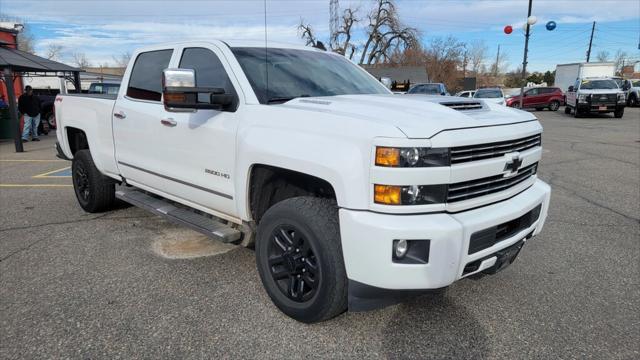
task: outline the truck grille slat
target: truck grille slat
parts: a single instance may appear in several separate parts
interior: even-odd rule
[[[455,164],[491,158],[500,157],[507,153],[524,151],[541,145],[541,135],[539,134],[524,138],[487,144],[483,144],[455,147],[451,148],[451,163]]]
[[[450,184],[448,189],[447,198],[448,203],[465,200],[498,192],[514,186],[528,179],[537,173],[537,162],[519,170],[517,174],[511,177],[504,177],[502,174],[484,178],[457,183]]]

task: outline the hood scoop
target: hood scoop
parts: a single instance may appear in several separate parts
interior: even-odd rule
[[[440,102],[439,104],[450,108],[455,110],[462,111],[475,110],[479,110],[484,108],[483,103],[478,101],[456,101],[454,102]]]

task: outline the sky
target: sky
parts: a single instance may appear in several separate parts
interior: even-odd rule
[[[62,46],[61,61],[71,63],[74,51],[84,53],[92,64],[114,64],[114,58],[141,46],[168,41],[215,38],[220,39],[265,39],[265,8],[266,7],[267,40],[303,44],[297,32],[297,26],[301,20],[313,26],[320,40],[328,40],[329,26],[329,0],[266,0],[243,0],[227,1],[205,0],[101,0],[0,0],[0,15],[18,18],[25,22],[35,40],[37,54],[44,55],[51,44]],[[533,71],[553,70],[556,64],[584,61],[593,21],[596,25],[592,53],[592,58],[601,51],[607,51],[612,59],[617,50],[625,51],[631,59],[640,60],[640,0],[534,0],[532,13],[539,20],[533,27],[529,45],[529,69]],[[528,0],[397,0],[401,21],[419,30],[422,42],[426,44],[433,38],[452,35],[465,42],[482,41],[488,46],[486,65],[495,60],[498,47],[508,69],[514,69],[523,62],[524,34],[522,27],[526,19]],[[340,0],[340,8],[360,8],[359,15],[362,19],[357,30],[356,42],[363,41],[364,29],[367,23],[365,15],[372,6],[371,0]],[[557,23],[555,31],[546,31],[544,24],[551,19]],[[510,35],[503,34],[504,25],[512,25],[515,31]]]

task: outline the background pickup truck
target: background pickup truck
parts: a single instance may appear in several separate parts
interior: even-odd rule
[[[613,112],[616,118],[623,118],[624,110],[626,103],[625,94],[623,90],[619,88],[617,84],[613,79],[605,77],[595,77],[593,78],[581,78],[577,79],[574,85],[570,86],[566,95],[566,100],[565,113],[569,114],[573,111],[574,116],[578,117],[592,113],[609,113]]]
[[[541,126],[534,115],[481,100],[423,95],[395,95],[363,70],[337,54],[301,47],[215,41],[161,45],[135,51],[117,95],[101,94],[60,95],[55,99],[59,156],[72,160],[73,185],[80,206],[90,212],[109,210],[116,197],[221,240],[255,247],[257,267],[266,291],[279,309],[299,321],[312,322],[328,319],[346,310],[366,310],[392,303],[401,295],[444,288],[469,275],[497,272],[514,261],[523,245],[541,231],[549,207],[550,188],[535,176],[541,155]]]

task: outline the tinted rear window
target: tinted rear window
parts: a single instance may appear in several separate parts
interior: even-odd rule
[[[162,71],[167,68],[169,64],[173,50],[168,50],[152,51],[139,54],[134,64],[128,86],[127,91],[127,96],[137,99],[155,101],[160,101],[162,96]]]

